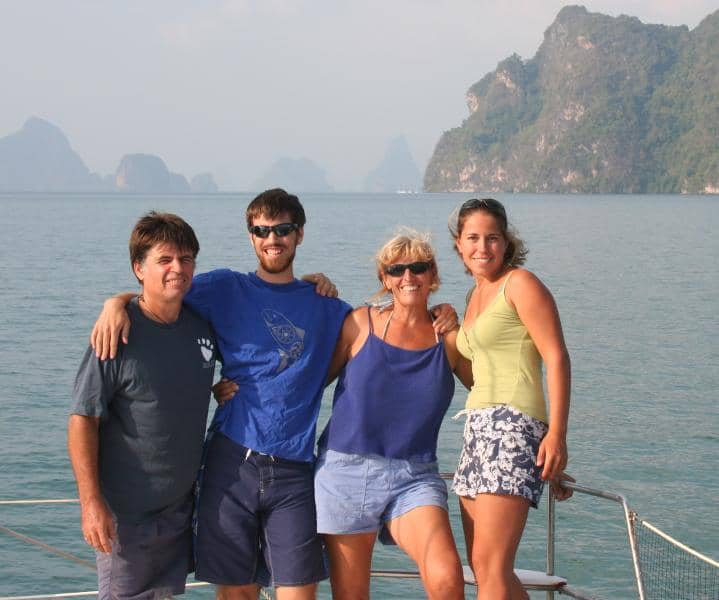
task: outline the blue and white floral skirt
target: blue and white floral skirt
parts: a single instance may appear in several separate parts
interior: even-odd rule
[[[533,507],[537,508],[543,489],[543,482],[541,478],[541,468],[535,464],[540,443],[548,430],[547,424],[506,405],[499,406],[468,411],[464,432],[464,443],[452,486],[453,491],[460,496],[474,497],[483,493],[520,496],[528,499]]]

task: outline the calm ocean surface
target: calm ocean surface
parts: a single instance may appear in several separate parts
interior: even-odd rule
[[[719,320],[719,197],[498,195],[530,249],[528,268],[538,274],[553,292],[559,307],[573,366],[569,471],[583,484],[625,494],[640,516],[713,558],[719,557],[719,431]],[[145,196],[0,195],[0,233],[2,237],[0,341],[0,499],[73,498],[76,492],[65,448],[65,428],[72,382],[92,324],[104,297],[117,291],[137,288],[128,265],[127,240],[134,221],[149,209],[175,211],[193,224],[202,245],[197,271],[223,267],[252,271],[256,263],[245,233],[244,210],[251,196],[239,194],[203,196]],[[342,297],[356,306],[376,290],[371,255],[401,224],[433,232],[443,283],[435,298],[461,307],[471,282],[451,248],[446,226],[448,214],[470,194],[367,195],[355,194],[309,195],[302,196],[309,220],[296,262],[297,273],[324,271],[338,284]],[[635,598],[629,551],[619,506],[599,500],[578,496],[558,506],[557,571],[576,586],[604,598]],[[93,571],[0,533],[0,595],[55,593],[96,589]],[[34,508],[0,506],[0,524],[92,561],[80,534],[78,505]],[[545,503],[531,514],[517,566],[540,570],[544,568]],[[446,417],[440,440],[440,468],[453,471],[461,442],[462,423]],[[419,584],[385,581],[372,584],[376,598],[422,598]],[[374,566],[395,569],[409,565],[397,550],[377,547]],[[458,388],[450,415],[462,408],[465,394]],[[188,598],[211,598],[210,588],[188,591]],[[326,420],[331,398],[326,393],[321,421]],[[451,497],[454,524],[459,525],[455,499]],[[321,597],[329,598],[328,584],[321,585]],[[462,553],[461,527],[456,528]]]

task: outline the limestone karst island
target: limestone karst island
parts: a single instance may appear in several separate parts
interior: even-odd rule
[[[613,17],[589,12],[581,6],[566,6],[547,29],[535,55],[526,61],[515,54],[500,62],[494,71],[485,75],[465,92],[469,115],[459,126],[441,134],[422,178],[404,138],[392,140],[381,163],[365,177],[365,192],[419,191],[440,192],[661,193],[719,193],[719,9],[706,17],[696,28],[647,24],[632,16]],[[208,193],[218,191],[212,175],[204,172],[189,179],[170,171],[160,157],[144,154],[128,154],[121,158],[115,174],[103,175],[91,173],[59,127],[33,116],[18,131],[0,138],[0,192],[30,191],[45,192]],[[312,160],[281,158],[256,180],[258,189],[283,185],[300,192],[332,192],[329,174]],[[467,73],[468,83],[480,74]]]

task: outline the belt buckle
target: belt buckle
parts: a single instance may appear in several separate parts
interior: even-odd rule
[[[253,455],[261,456],[265,456],[269,457],[272,461],[273,462],[275,462],[275,458],[273,455],[250,449],[252,448],[247,448],[247,450],[245,456],[245,461],[246,461]]]

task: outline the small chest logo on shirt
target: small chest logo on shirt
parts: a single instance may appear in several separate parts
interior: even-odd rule
[[[296,362],[303,352],[305,331],[297,327],[286,317],[282,314],[272,309],[264,309],[262,312],[262,317],[272,336],[279,346],[278,350],[280,357],[280,364],[276,372],[281,372],[294,362]]]
[[[213,357],[214,353],[214,346],[211,340],[204,338],[198,338],[197,340],[198,346],[199,344],[201,354],[205,362],[204,361],[203,367],[207,368],[214,365]]]

